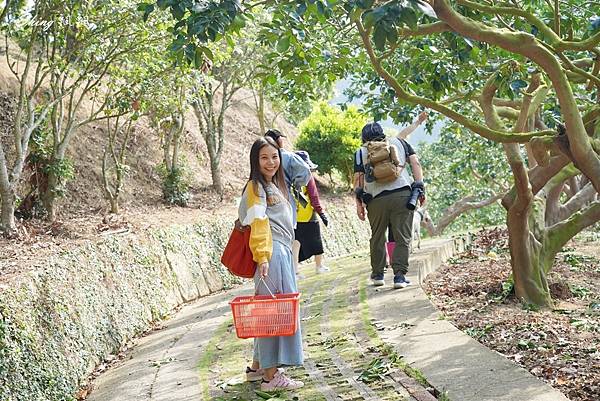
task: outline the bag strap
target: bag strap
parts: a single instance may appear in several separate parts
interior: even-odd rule
[[[405,157],[407,163],[409,158],[409,157],[407,144],[403,138],[398,138],[400,142],[401,143],[405,153]]]

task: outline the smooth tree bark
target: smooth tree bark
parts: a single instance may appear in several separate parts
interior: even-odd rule
[[[224,145],[224,115],[233,103],[233,97],[243,84],[240,80],[240,71],[225,61],[222,65],[213,67],[212,76],[205,76],[199,77],[193,89],[194,93],[192,100],[192,105],[198,124],[199,130],[206,144],[210,165],[213,187],[219,194],[223,194],[223,186],[220,166]]]
[[[37,63],[36,50],[35,46],[24,46],[16,56],[15,55],[7,37],[5,37],[5,53],[8,67],[18,83],[18,89],[16,109],[12,123],[12,147],[9,154],[0,141],[0,194],[1,200],[0,223],[0,231],[6,235],[12,235],[16,229],[14,214],[17,196],[16,189],[20,182],[29,150],[29,143],[32,133],[42,125],[57,100],[39,104],[38,99],[43,87],[51,72],[50,68],[42,63]],[[36,36],[41,34],[41,26],[33,25],[31,35]],[[14,155],[9,161],[7,154]]]
[[[259,84],[258,87],[252,88],[252,92],[255,105],[256,114],[259,125],[259,131],[262,135],[266,132],[266,128],[267,122],[266,124],[265,105],[265,92],[263,86]]]
[[[162,121],[160,125],[164,133],[163,138],[163,162],[168,172],[172,174],[181,168],[180,163],[179,152],[181,143],[181,139],[184,128],[184,114],[180,112],[175,112],[167,119]]]
[[[54,100],[49,123],[51,147],[52,151],[48,161],[47,187],[39,192],[48,220],[55,221],[57,214],[56,200],[64,195],[64,184],[71,176],[64,175],[68,165],[66,155],[72,140],[83,127],[91,123],[118,116],[104,112],[112,99],[128,89],[126,84],[110,96],[98,96],[98,92],[106,91],[102,83],[109,75],[110,68],[143,46],[134,40],[136,32],[121,27],[130,26],[132,17],[129,10],[125,10],[120,16],[101,25],[95,31],[76,39],[71,36],[72,27],[68,24],[54,23],[52,33],[42,40],[47,56],[43,62],[49,65],[57,65],[61,67],[53,70],[49,80],[50,98]],[[70,38],[68,47],[62,46],[59,38]],[[90,49],[102,48],[102,52],[93,51],[90,55]],[[85,104],[91,99],[92,103],[87,105],[88,109],[84,112]],[[100,39],[103,46],[98,47]],[[58,14],[53,19],[59,18]]]
[[[48,134],[41,137],[46,142],[39,147],[44,149],[35,159],[43,158],[44,169],[36,171],[45,175],[39,182],[44,183],[29,193],[35,200],[27,203],[32,205],[40,201],[44,206],[48,220],[54,220],[56,216],[56,199],[64,193],[64,183],[71,177],[73,172],[66,157],[71,140],[83,126],[107,117],[104,111],[107,103],[96,103],[88,104],[87,114],[82,113],[86,101],[101,89],[109,67],[124,55],[136,50],[140,46],[134,39],[139,25],[130,23],[139,18],[134,8],[126,6],[115,13],[114,3],[82,3],[78,1],[65,4],[52,0],[33,4],[32,19],[8,24],[5,49],[8,65],[20,86],[14,123],[14,137],[15,149],[9,154],[15,154],[14,166],[7,166],[8,178],[0,182],[0,191],[6,194],[2,214],[5,218],[0,224],[0,229],[6,232],[14,229],[14,219],[8,209],[14,209],[15,193],[30,150],[29,143],[32,133],[38,129]],[[18,38],[17,43],[22,51],[18,55],[8,41],[13,36]],[[65,12],[56,13],[58,7]]]
[[[451,225],[455,221],[462,215],[470,211],[480,209],[491,205],[499,201],[504,195],[504,193],[500,193],[479,201],[476,196],[469,195],[456,202],[442,212],[442,217],[437,222],[433,222],[431,219],[422,223],[430,236],[439,236],[443,234],[447,227]]]
[[[130,116],[123,118],[119,116],[112,119],[106,119],[107,133],[107,141],[103,152],[102,161],[102,189],[110,207],[110,213],[115,214],[119,214],[120,210],[120,196],[122,192],[125,178],[128,172],[128,167],[126,163],[127,151],[133,127],[134,120]]]

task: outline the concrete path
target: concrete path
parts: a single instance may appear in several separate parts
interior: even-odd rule
[[[391,275],[387,277],[389,285],[378,288],[368,286],[368,254],[362,253],[331,261],[332,272],[316,276],[311,266],[304,267],[308,277],[301,281],[302,300],[302,325],[306,362],[304,367],[289,369],[290,375],[306,381],[305,389],[290,395],[301,401],[374,400],[431,401],[436,399],[424,389],[430,385],[453,401],[563,401],[567,398],[500,355],[484,347],[439,317],[439,313],[430,303],[418,283],[444,260],[465,246],[461,241],[423,241],[423,248],[412,257],[409,275],[415,285],[402,290],[391,290]],[[137,346],[123,362],[98,377],[88,401],[116,401],[259,400],[255,393],[256,386],[243,382],[242,371],[251,354],[252,340],[238,340],[233,332],[228,301],[242,293],[252,293],[251,285],[213,295],[186,306],[160,330],[138,340]],[[375,362],[389,369],[382,381],[368,382],[360,377]],[[403,361],[419,371],[429,383],[420,383],[398,368]]]
[[[369,306],[373,317],[384,325],[385,329],[380,334],[384,342],[394,346],[410,365],[420,370],[431,384],[440,391],[445,391],[450,400],[463,401],[569,401],[564,395],[536,378],[501,355],[487,348],[459,330],[449,322],[442,319],[438,310],[432,305],[419,285],[415,285],[400,291],[387,288],[379,289],[369,287],[368,292]],[[429,242],[415,259],[420,261],[412,264],[408,277],[417,283],[437,264],[451,255],[455,245],[450,241]]]

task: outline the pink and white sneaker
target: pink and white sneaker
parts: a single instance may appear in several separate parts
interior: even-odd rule
[[[264,373],[263,369],[260,369],[254,370],[249,367],[246,367],[246,381],[251,382],[260,381],[263,377]]]
[[[255,370],[248,366],[247,366],[245,371],[246,377],[246,381],[249,382],[254,382],[262,380],[264,375],[264,370],[261,368]],[[278,368],[278,372],[282,373],[284,372],[284,368]]]
[[[277,371],[274,376],[272,380],[267,382],[263,379],[261,386],[261,391],[265,391],[284,390],[291,390],[298,389],[304,386],[304,384],[302,381],[294,380],[288,377],[280,371]]]

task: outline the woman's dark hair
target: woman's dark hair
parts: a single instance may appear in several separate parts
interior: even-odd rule
[[[258,193],[258,183],[262,184],[264,188],[267,184],[260,170],[260,157],[259,159],[260,150],[266,146],[271,146],[277,149],[280,162],[279,167],[273,178],[273,182],[278,188],[286,200],[288,197],[288,190],[286,187],[283,168],[283,161],[280,147],[277,144],[271,137],[259,137],[253,144],[250,151],[250,174],[249,181],[251,181],[254,188],[255,193]]]

